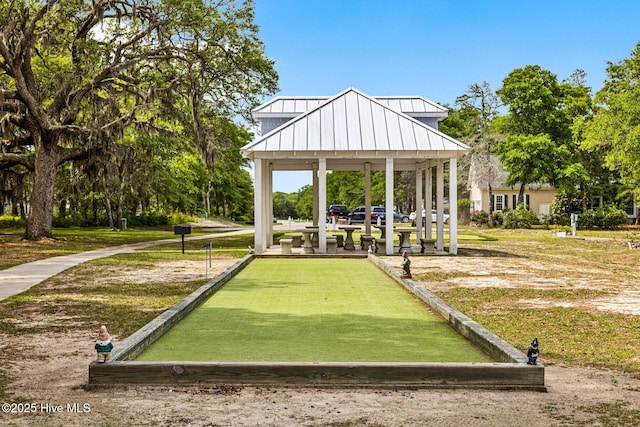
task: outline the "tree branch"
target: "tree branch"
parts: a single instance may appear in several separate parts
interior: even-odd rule
[[[35,154],[29,154],[7,153],[0,153],[0,169],[8,168],[14,166],[21,165],[32,171],[34,170]]]

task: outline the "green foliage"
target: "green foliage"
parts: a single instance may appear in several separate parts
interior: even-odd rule
[[[164,0],[145,2],[145,7],[133,7],[127,2],[101,2],[98,8],[88,0],[59,2],[4,2],[0,4],[0,64],[0,99],[11,93],[11,105],[4,103],[0,116],[12,116],[1,128],[9,143],[0,155],[1,168],[12,173],[13,198],[31,202],[25,237],[31,239],[50,236],[54,209],[53,194],[60,201],[62,217],[68,207],[96,220],[102,210],[113,223],[112,209],[120,217],[126,209],[133,213],[140,208],[195,213],[203,210],[203,202],[216,189],[214,204],[227,213],[247,213],[251,209],[245,201],[250,194],[250,180],[238,147],[251,138],[246,130],[240,130],[232,121],[239,116],[249,117],[250,110],[265,96],[277,91],[277,76],[273,62],[267,58],[254,21],[254,3],[223,0],[215,2]],[[91,193],[99,194],[99,202],[82,210],[80,195]],[[71,161],[77,162],[72,167],[64,169],[61,181],[56,178],[57,167]],[[18,173],[28,175],[18,183]]]
[[[640,41],[631,53],[630,57],[622,60],[615,64],[610,62],[607,68],[608,78],[605,82],[603,89],[596,94],[596,100],[598,107],[592,120],[587,124],[584,132],[585,136],[582,147],[593,152],[604,152],[604,166],[618,174],[621,182],[631,191],[635,193],[636,200],[640,200],[640,152],[638,148],[640,144]]]
[[[470,208],[471,204],[471,203],[470,199],[466,198],[460,198],[462,199],[458,199],[457,204],[459,210],[464,209],[468,210]]]
[[[471,220],[475,225],[480,226],[485,226],[489,225],[489,214],[485,211],[474,211],[471,216]]]
[[[297,196],[297,200],[295,209],[298,217],[305,219],[311,218],[313,214],[313,187],[308,185],[303,187],[298,191]]]
[[[161,212],[151,211],[144,211],[128,219],[130,226],[150,226],[169,225],[169,218],[167,214]]]
[[[4,215],[0,215],[0,228],[22,228],[26,225],[26,221],[22,218],[18,216]]]
[[[585,228],[614,229],[629,223],[629,220],[625,211],[611,205],[607,205],[596,209],[591,209],[586,212],[579,215],[578,220],[578,226],[581,228]]]
[[[178,212],[177,212],[168,216],[168,223],[172,225],[184,224],[196,222],[197,220],[193,216]]]
[[[105,215],[85,216],[77,212],[75,212],[69,215],[54,215],[53,222],[54,227],[58,228],[81,227],[88,227],[97,226],[108,227],[108,220]]]
[[[555,224],[568,226],[570,223],[570,215],[573,213],[577,213],[581,212],[581,207],[577,192],[573,189],[566,189],[557,192],[551,207],[552,209],[552,215],[551,222]]]
[[[524,205],[520,204],[513,210],[508,209],[504,211],[503,210],[504,220],[503,224],[504,228],[509,228],[513,229],[518,228],[530,228],[534,225],[538,224],[538,219],[535,213]]]
[[[505,169],[510,173],[505,185],[513,185],[520,184],[519,203],[523,202],[524,186],[533,183],[553,183],[560,173],[562,166],[569,154],[565,146],[558,146],[547,134],[533,135],[510,135],[502,142],[497,145],[496,150]]]
[[[278,218],[286,218],[290,217],[294,218],[298,217],[296,212],[296,208],[297,194],[295,193],[289,194],[281,192],[275,192],[273,195],[273,214]]]
[[[503,211],[498,211],[493,213],[493,214],[490,218],[490,225],[494,227],[501,227],[504,223],[505,212]],[[510,209],[506,209],[507,212]]]
[[[559,102],[561,94],[556,75],[536,65],[529,65],[522,68],[514,69],[503,81],[503,85],[497,92],[503,103],[509,107],[508,125],[511,132],[515,134],[526,135],[532,135],[547,134],[554,138],[558,137],[563,131],[558,128],[558,119],[557,115]]]
[[[467,141],[473,139],[478,129],[478,123],[480,120],[481,111],[470,105],[463,105],[460,109],[456,109],[446,106],[449,110],[449,114],[446,119],[438,124],[438,130],[452,137],[462,141]]]

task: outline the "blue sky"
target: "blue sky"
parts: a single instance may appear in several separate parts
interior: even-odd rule
[[[615,62],[628,57],[640,38],[640,0],[619,0],[614,2],[562,0],[367,0],[255,0],[256,22],[260,27],[259,36],[265,44],[267,56],[276,61],[281,96],[334,95],[349,87],[354,87],[369,95],[418,95],[439,103],[453,105],[456,97],[464,93],[470,84],[487,81],[495,91],[499,89],[503,78],[514,69],[535,64],[556,74],[561,82],[577,69],[586,71],[588,84],[596,91],[602,87],[607,61]],[[281,173],[274,173],[274,191],[294,192],[311,180],[310,173]]]

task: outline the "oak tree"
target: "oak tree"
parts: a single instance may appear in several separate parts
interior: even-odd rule
[[[197,124],[203,106],[229,114],[244,112],[262,96],[275,91],[277,78],[272,62],[266,58],[253,21],[253,4],[249,1],[239,5],[233,0],[221,0],[214,3],[204,0],[17,0],[0,3],[0,128],[1,136],[0,169],[10,169],[20,165],[33,173],[29,216],[24,238],[28,239],[51,238],[55,184],[58,166],[70,160],[84,159],[101,147],[122,137],[129,126],[151,129],[171,122],[156,120],[179,99],[192,99],[188,111],[200,144],[207,144],[205,130]],[[186,124],[173,122],[174,130],[182,130]],[[200,86],[193,88],[193,81],[198,81]]]

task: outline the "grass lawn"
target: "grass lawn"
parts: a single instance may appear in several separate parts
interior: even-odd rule
[[[139,361],[361,361],[384,362],[488,362],[493,361],[455,332],[420,302],[403,290],[391,279],[366,260],[336,259],[256,259],[212,297],[173,328],[139,357]]]
[[[107,247],[147,241],[178,238],[169,226],[155,228],[145,227],[129,228],[123,231],[119,232],[103,227],[65,228],[54,228],[55,239],[44,239],[36,242],[22,240],[24,229],[0,229],[0,270],[12,267],[20,264],[47,258],[72,254]],[[194,230],[193,235],[200,234],[212,234],[201,230]],[[200,248],[203,243],[199,242]],[[177,242],[174,246],[179,247]]]

